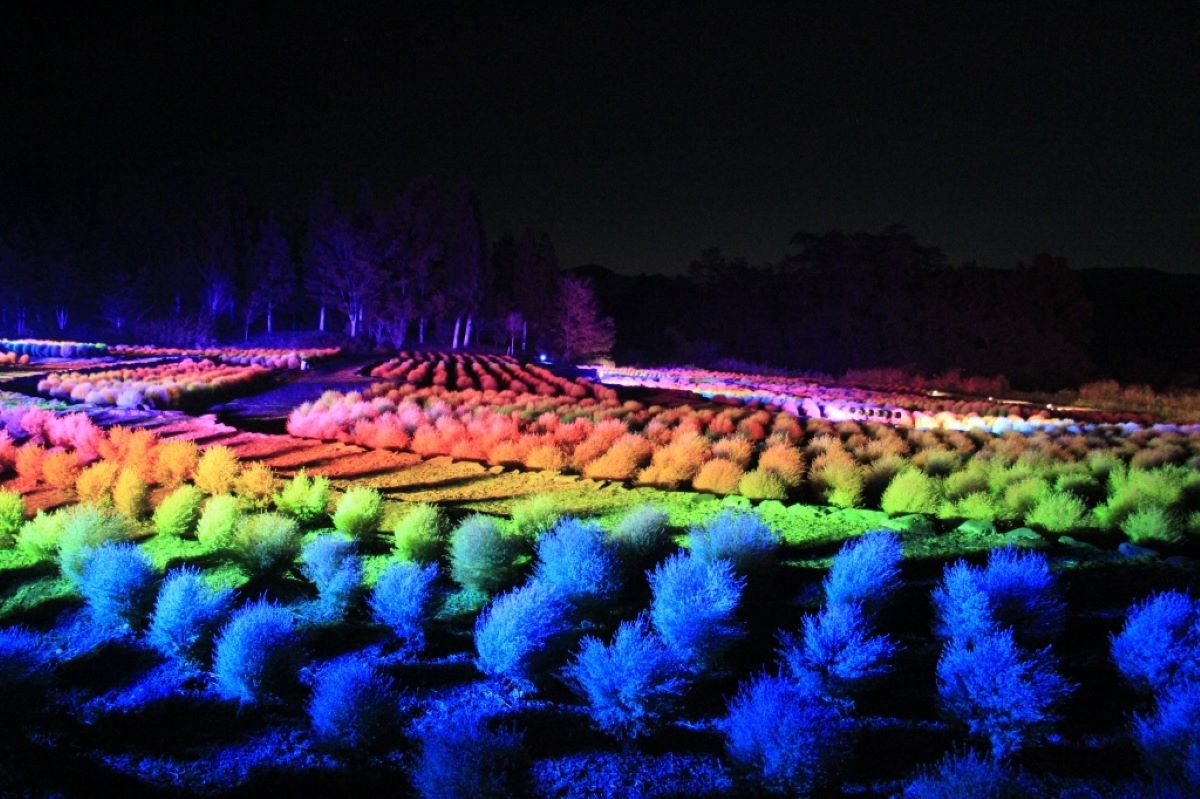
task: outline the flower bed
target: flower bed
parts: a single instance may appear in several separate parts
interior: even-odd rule
[[[177,363],[133,369],[118,369],[89,373],[52,373],[38,382],[38,391],[48,396],[66,401],[132,408],[144,406],[154,408],[175,408],[208,402],[244,389],[269,377],[273,371],[261,365],[242,366],[218,364],[206,359],[196,361],[186,358]]]
[[[90,343],[33,339],[0,339],[0,352],[10,353],[31,358],[92,358],[103,357],[109,354],[108,345],[101,343]]]
[[[128,357],[178,356],[196,359],[201,358],[232,365],[258,365],[272,370],[299,369],[305,363],[335,356],[340,352],[340,348],[300,349],[235,348],[230,347],[194,349],[159,347],[148,345],[116,345],[111,348],[112,354]]]
[[[535,364],[522,363],[513,358],[506,356],[429,352],[401,352],[398,356],[374,368],[370,374],[394,386],[407,385],[421,388],[436,387],[462,391],[474,389],[482,391],[509,391],[517,395],[528,393],[546,396],[564,395],[580,399],[590,397],[615,398],[615,391],[582,378],[570,379],[556,375],[549,370]]]

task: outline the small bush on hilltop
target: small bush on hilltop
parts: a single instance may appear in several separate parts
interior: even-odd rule
[[[818,679],[811,677],[800,682],[778,676],[760,675],[741,687],[721,724],[729,754],[745,775],[768,794],[808,796],[831,781],[850,746],[853,725],[844,705],[830,701],[823,696]]]
[[[576,656],[566,670],[566,676],[578,694],[588,702],[588,713],[598,728],[618,738],[633,739],[654,729],[669,714],[685,685],[672,655],[651,629],[647,619],[640,617],[634,621],[622,622],[608,646],[596,637],[585,637]]]
[[[412,560],[390,564],[379,577],[372,591],[370,605],[375,621],[390,628],[401,644],[401,652],[408,654],[418,654],[424,647],[424,629],[433,613],[434,586],[438,576],[438,567],[435,562],[422,566]]]
[[[881,499],[881,509],[890,515],[913,513],[936,514],[940,500],[940,492],[937,479],[914,467],[901,472],[890,482]]]
[[[556,656],[564,635],[571,630],[570,605],[567,599],[551,586],[534,581],[496,598],[478,617],[475,626],[475,644],[478,656],[477,664],[484,674],[504,681],[517,693],[531,692],[535,689],[534,680]]]
[[[84,561],[79,588],[96,623],[104,627],[114,629],[133,629],[140,625],[153,600],[154,570],[149,560],[137,545],[132,543],[106,541],[89,552]]]
[[[693,673],[699,673],[714,666],[743,631],[735,618],[745,581],[736,575],[733,564],[726,560],[705,561],[686,553],[678,553],[660,564],[649,576],[652,595],[650,618],[656,630],[679,663]]]
[[[1054,671],[1047,650],[1025,653],[1016,645],[1012,629],[992,629],[968,639],[954,638],[945,647],[937,667],[938,691],[944,710],[951,716],[964,723],[972,734],[988,741],[994,757],[1002,760],[1019,752],[1055,721],[1054,707],[1070,693],[1072,686]]]
[[[334,535],[321,535],[311,540],[304,546],[301,556],[301,573],[317,587],[318,597],[312,613],[315,619],[324,622],[335,622],[342,619],[356,598],[361,587],[362,579],[361,560],[354,550],[354,543]]]
[[[378,670],[374,664],[358,655],[351,654],[322,665],[315,673],[312,698],[308,706],[309,717],[314,736],[322,745],[349,750],[369,749],[376,745],[397,722],[398,705],[392,689],[392,680]]]
[[[893,533],[885,531],[873,531],[845,543],[834,558],[823,585],[828,604],[857,604],[869,613],[886,601],[899,586],[900,578],[899,566],[902,558],[902,549],[899,537]]]
[[[295,519],[301,525],[311,524],[327,511],[329,492],[329,481],[327,477],[320,476],[310,479],[302,468],[283,488],[273,499],[279,511]]]
[[[236,498],[228,493],[211,497],[204,503],[196,529],[196,536],[199,542],[209,549],[217,549],[227,546],[233,541],[235,532],[242,520],[242,514]]]
[[[203,492],[211,496],[233,492],[239,472],[240,465],[235,453],[228,447],[219,445],[210,447],[201,454],[195,469],[194,484]]]
[[[0,490],[0,538],[6,539],[17,534],[24,523],[25,506],[21,495],[12,491]]]
[[[518,501],[513,504],[511,510],[512,525],[516,534],[530,541],[535,541],[553,528],[563,514],[552,496],[546,495],[535,495]]]
[[[1126,679],[1139,688],[1157,693],[1163,691],[1176,682],[1200,682],[1200,601],[1180,592],[1168,591],[1151,597],[1130,610],[1123,629],[1111,639],[1111,650],[1114,661]]]
[[[220,633],[215,645],[214,668],[217,689],[221,696],[245,704],[255,703],[285,683],[293,673],[292,665],[295,634],[295,624],[291,611],[261,599],[239,609]]]
[[[539,539],[536,546],[537,558],[534,575],[536,580],[552,587],[569,601],[578,605],[601,603],[615,595],[620,586],[617,558],[613,550],[608,544],[605,534],[598,524],[567,517],[559,520],[553,530]]]
[[[447,521],[445,515],[438,506],[427,503],[417,503],[410,506],[403,515],[399,517],[392,527],[393,539],[393,551],[397,559],[418,561],[423,563],[436,561],[445,540]]]
[[[183,537],[193,532],[199,516],[200,505],[203,498],[202,492],[192,485],[184,484],[173,491],[163,499],[153,514],[153,523],[158,534],[173,537]]]
[[[464,702],[463,706],[432,711],[415,725],[419,748],[412,776],[412,784],[424,799],[504,799],[525,794],[519,775],[524,772],[520,734],[510,729],[490,730],[487,717],[478,709]]]
[[[477,514],[467,518],[452,531],[450,538],[450,552],[451,574],[454,580],[464,587],[487,593],[493,593],[512,584],[517,574],[513,561],[518,552],[518,541],[504,535],[492,517]]]
[[[732,461],[721,458],[714,458],[703,465],[692,481],[693,488],[698,491],[703,491],[721,495],[726,495],[736,493],[743,474],[742,468]]]
[[[292,564],[300,550],[300,533],[296,520],[275,513],[262,513],[245,516],[235,530],[231,544],[235,552],[253,574],[267,574],[279,571]]]
[[[765,523],[757,513],[727,509],[698,527],[689,530],[690,550],[694,557],[707,563],[722,559],[730,561],[739,574],[746,575],[773,566],[779,543],[779,535]]]
[[[345,492],[338,502],[332,520],[335,528],[356,538],[361,538],[378,530],[382,512],[382,497],[378,490],[365,487],[352,487]]]
[[[110,509],[81,504],[68,508],[55,516],[61,515],[61,524],[58,539],[58,561],[63,575],[76,586],[80,586],[87,557],[95,548],[108,541],[124,541],[131,537],[132,530],[124,517]]]
[[[200,571],[190,567],[183,567],[168,574],[158,593],[148,633],[148,642],[165,656],[184,661],[196,661],[206,648],[216,627],[228,612],[232,599],[232,589],[216,589],[210,586]]]

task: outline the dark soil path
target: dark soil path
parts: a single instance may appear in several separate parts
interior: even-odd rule
[[[244,429],[265,432],[282,432],[284,422],[291,411],[303,402],[316,400],[327,390],[346,392],[364,389],[379,381],[366,373],[383,359],[379,356],[343,355],[335,358],[317,362],[309,370],[285,372],[277,383],[258,393],[237,398],[211,407],[211,411],[222,421]]]

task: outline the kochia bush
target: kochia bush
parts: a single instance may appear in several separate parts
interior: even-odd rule
[[[521,735],[510,729],[491,730],[486,716],[477,708],[464,703],[463,706],[433,711],[416,724],[419,750],[412,776],[413,785],[424,799],[503,799],[526,794],[517,775],[521,772]]]
[[[423,650],[425,626],[433,612],[433,590],[438,574],[438,566],[435,562],[423,566],[411,560],[391,564],[379,577],[373,589],[370,604],[374,620],[390,628],[401,643],[401,651],[408,654],[414,654]]]
[[[1066,608],[1057,591],[1054,577],[1044,554],[1010,548],[991,550],[986,568],[981,569],[959,562],[947,567],[942,582],[934,591],[933,598],[939,621],[938,632],[943,637],[969,638],[985,624],[1012,628],[1022,644],[1035,644],[1049,642],[1060,632]],[[982,614],[978,607],[982,600],[986,609]]]
[[[295,621],[290,610],[261,599],[239,609],[220,633],[215,645],[214,668],[217,689],[221,696],[246,704],[257,702],[284,683],[291,675],[295,641]]]
[[[744,575],[761,570],[773,564],[779,541],[779,535],[765,523],[757,513],[726,509],[700,526],[692,528],[689,532],[691,554],[700,560],[708,562],[724,559],[732,562],[737,572]]]
[[[275,513],[262,513],[245,516],[234,532],[232,547],[244,564],[255,574],[271,573],[287,567],[294,561],[300,550],[300,533],[296,520]]]
[[[0,538],[6,538],[17,534],[24,522],[24,503],[20,494],[10,491],[0,490]]]
[[[427,503],[415,503],[392,526],[394,555],[401,560],[414,560],[422,562],[430,562],[435,561],[444,542],[447,523],[445,515],[439,506]]]
[[[360,538],[374,532],[378,529],[382,511],[382,496],[376,489],[364,487],[352,487],[345,492],[338,502],[332,520],[335,528],[352,536]]]
[[[199,542],[208,548],[221,548],[231,543],[235,532],[242,519],[242,515],[237,498],[229,494],[212,496],[204,503],[196,529],[196,536]]]
[[[902,549],[899,537],[893,533],[885,531],[873,531],[845,543],[833,559],[830,570],[824,581],[825,598],[829,604],[856,604],[869,613],[883,603],[899,585],[899,567],[902,557]]]
[[[534,680],[557,655],[564,636],[571,628],[570,605],[567,599],[551,586],[534,581],[496,598],[477,618],[475,626],[475,644],[478,656],[477,663],[483,674],[505,681],[517,694],[531,691],[535,688]]]
[[[323,475],[310,479],[302,468],[283,488],[273,499],[279,511],[294,518],[302,525],[311,524],[327,511],[329,491],[329,479]]]
[[[324,622],[338,622],[345,614],[357,596],[362,583],[362,567],[360,557],[355,553],[353,542],[334,535],[320,535],[306,544],[301,555],[301,570],[305,577],[315,585],[319,594],[313,610],[314,619]]]
[[[1148,768],[1164,785],[1165,790],[1177,791],[1179,796],[1194,796],[1200,793],[1200,740],[1196,737],[1200,726],[1200,681],[1182,681],[1173,684],[1159,695],[1155,709],[1150,714],[1135,716],[1133,728],[1133,736]]]
[[[160,535],[176,537],[180,537],[190,534],[194,529],[199,516],[200,505],[203,499],[203,494],[199,489],[189,484],[184,484],[177,488],[161,501],[153,516],[153,522],[156,530]]]
[[[566,517],[559,520],[551,532],[542,536],[537,543],[537,563],[535,567],[535,579],[556,589],[563,597],[576,604],[597,603],[613,596],[619,588],[618,564],[614,551],[608,544],[604,531],[595,523]]]
[[[367,749],[379,742],[385,733],[395,724],[398,707],[392,689],[392,681],[369,661],[352,654],[322,665],[315,673],[312,696],[308,709],[312,730],[318,741],[325,745],[349,750]]]
[[[232,588],[217,589],[210,586],[200,571],[190,567],[183,567],[168,574],[159,591],[148,632],[148,641],[156,650],[169,657],[185,661],[199,659],[215,628],[228,612],[232,598]]]
[[[1176,682],[1200,682],[1200,601],[1180,592],[1170,591],[1155,595],[1131,609],[1121,632],[1113,637],[1111,647],[1113,659],[1125,678],[1139,688],[1157,693],[1164,691]]]
[[[220,445],[208,447],[200,456],[195,469],[194,482],[197,488],[209,495],[231,493],[235,486],[239,471],[239,462],[235,453],[228,447]]]
[[[450,553],[451,573],[454,580],[464,587],[491,594],[513,583],[516,571],[512,562],[518,551],[518,540],[504,535],[492,517],[477,514],[467,518],[452,531],[450,538]]]
[[[58,539],[58,560],[62,574],[76,586],[80,585],[87,558],[93,549],[108,541],[123,541],[131,537],[131,529],[127,519],[109,508],[101,508],[86,504],[79,504],[58,513],[54,517],[61,516]]]
[[[914,467],[901,472],[892,479],[882,496],[881,509],[890,515],[905,513],[920,513],[931,514],[936,513],[940,500],[940,493],[937,479]]]
[[[699,673],[714,666],[743,631],[735,616],[744,586],[744,579],[736,575],[732,562],[725,560],[704,561],[690,554],[678,553],[665,561],[649,574],[652,597],[650,616],[653,625],[677,661],[690,672]]]
[[[671,550],[673,544],[668,528],[669,515],[665,510],[650,504],[643,504],[635,507],[624,513],[611,531],[610,540],[615,547],[618,557],[627,569],[645,568]]]
[[[103,627],[118,629],[132,629],[140,625],[153,599],[154,570],[149,559],[135,543],[106,541],[88,553],[84,561],[79,587],[94,620]]]
[[[511,509],[511,517],[513,528],[517,534],[531,541],[535,541],[553,528],[563,514],[552,496],[539,494],[515,502]]]
[[[849,694],[860,688],[863,683],[887,673],[896,647],[887,636],[873,635],[858,605],[846,603],[830,603],[819,614],[806,616],[803,623],[803,634],[798,638],[787,635],[782,636],[783,649],[781,659],[791,674],[814,673],[821,677],[831,692],[841,695]]]

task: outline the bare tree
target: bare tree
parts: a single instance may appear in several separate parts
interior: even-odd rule
[[[553,333],[558,352],[567,360],[576,361],[607,355],[611,350],[615,337],[614,323],[611,317],[601,317],[599,305],[590,282],[586,278],[563,276],[559,282],[558,302],[555,309]]]

